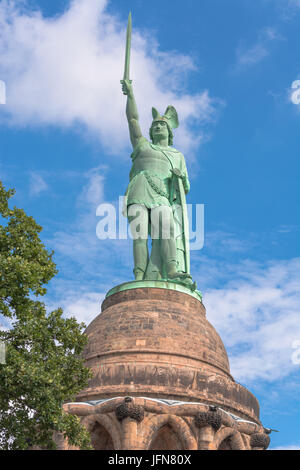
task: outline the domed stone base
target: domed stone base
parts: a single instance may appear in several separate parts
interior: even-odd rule
[[[245,418],[259,422],[259,406],[255,397],[246,389],[234,381],[230,373],[227,354],[221,339],[206,317],[205,309],[202,303],[190,295],[172,290],[153,288],[138,288],[115,293],[105,299],[102,305],[102,313],[91,322],[86,331],[89,340],[85,353],[87,366],[93,370],[94,376],[87,389],[79,394],[78,401],[86,401],[119,396],[144,396],[177,400],[202,402],[207,404],[218,405]]]
[[[260,422],[258,401],[246,388],[236,383],[230,373],[227,354],[221,339],[206,317],[205,309],[200,299],[179,290],[144,286],[125,290],[116,288],[103,302],[101,314],[95,318],[87,328],[88,343],[85,352],[86,363],[94,373],[88,387],[78,395],[77,402],[64,405],[66,411],[78,415],[91,433],[93,446],[98,449],[239,449],[266,448],[269,438]],[[67,448],[67,443],[61,442],[59,448]]]

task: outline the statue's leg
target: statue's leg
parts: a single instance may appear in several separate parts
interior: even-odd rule
[[[151,210],[151,230],[153,225],[154,230],[151,232],[151,236],[159,237],[160,252],[161,264],[165,265],[166,277],[169,279],[183,279],[187,277],[187,273],[179,272],[178,268],[177,255],[174,219],[172,208],[168,206],[160,206]]]
[[[171,207],[165,206],[159,206],[151,210],[151,237],[156,248],[155,256],[160,259],[160,265],[166,268],[164,274],[168,276],[168,271],[172,269],[176,272],[176,245],[174,235],[174,221]]]
[[[149,257],[148,248],[148,233],[149,215],[148,210],[145,206],[137,204],[133,204],[128,207],[128,217],[130,229],[133,240],[134,269],[135,280],[142,280],[144,276],[147,266]]]
[[[150,257],[145,276],[146,281],[147,280],[157,280],[161,279],[162,275],[161,270],[161,266],[160,245],[160,240],[155,240],[155,238],[152,242],[151,254]]]

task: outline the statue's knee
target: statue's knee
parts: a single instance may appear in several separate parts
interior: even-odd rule
[[[168,216],[162,219],[160,226],[161,237],[164,239],[173,239],[175,231],[174,230],[174,222],[170,214],[167,214]]]
[[[134,246],[142,248],[146,248],[147,246],[147,244],[148,240],[146,239],[138,238],[133,241],[134,245]]]
[[[174,223],[173,214],[171,208],[167,206],[159,206],[151,210],[151,235],[152,239],[167,239],[174,238]]]

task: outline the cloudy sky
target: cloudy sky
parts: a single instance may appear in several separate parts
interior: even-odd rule
[[[116,204],[127,187],[131,151],[125,115],[125,99],[119,86],[123,73],[125,35],[128,12],[132,10],[133,26],[131,73],[143,131],[146,138],[151,120],[151,107],[155,106],[162,113],[169,104],[176,106],[181,124],[175,132],[174,145],[185,154],[191,181],[188,203],[205,205],[205,241],[203,249],[191,252],[192,272],[203,295],[208,317],[220,334],[228,351],[234,378],[254,391],[260,402],[263,425],[281,431],[272,435],[272,448],[300,448],[300,306],[299,199],[300,78],[299,32],[300,28],[300,0],[195,0],[181,1],[110,0],[22,0],[16,1],[0,0],[0,103],[6,86],[6,104],[0,104],[0,176],[5,186],[17,188],[13,203],[23,208],[43,226],[42,237],[48,248],[54,250],[59,273],[50,284],[46,300],[49,308],[62,306],[66,313],[88,323],[100,311],[100,303],[109,288],[133,278],[131,240],[100,240],[96,237],[97,207],[100,203]]]

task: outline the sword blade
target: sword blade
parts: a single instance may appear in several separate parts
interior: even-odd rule
[[[190,275],[190,254],[189,233],[189,225],[187,213],[186,198],[182,180],[181,178],[178,178],[179,189],[182,211],[182,217],[183,235],[185,247],[185,255],[186,273]]]
[[[126,39],[126,43],[125,62],[124,73],[123,80],[127,79],[128,80],[129,80],[130,62],[131,42],[132,26],[131,11],[129,14],[128,21]]]

